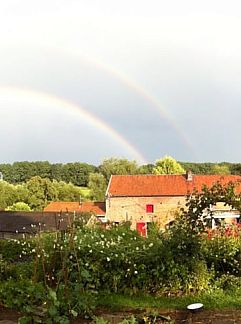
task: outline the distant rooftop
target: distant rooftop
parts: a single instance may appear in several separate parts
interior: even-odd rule
[[[45,207],[44,212],[74,212],[78,213],[83,212],[91,212],[97,215],[105,215],[105,202],[68,202],[59,201],[55,202],[51,202]]]

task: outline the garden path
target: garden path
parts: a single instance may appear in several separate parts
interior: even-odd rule
[[[177,311],[169,310],[159,310],[159,314],[170,317],[170,318],[175,321],[171,323],[180,324],[241,324],[241,310],[216,310],[218,311],[205,310],[198,312],[194,313],[184,310],[175,310]],[[18,319],[21,315],[18,312],[0,307],[0,324],[18,324]],[[127,312],[121,312],[117,313],[109,313],[97,314],[107,320],[108,320],[110,324],[117,324],[121,322],[125,318],[130,315],[135,313]],[[74,319],[76,320],[71,320],[71,324],[91,323],[91,321],[87,321],[82,319]],[[164,323],[168,324],[168,321],[159,321],[158,323]],[[140,313],[137,314],[140,315]]]

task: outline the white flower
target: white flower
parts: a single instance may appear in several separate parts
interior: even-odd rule
[[[138,274],[138,271],[134,271],[134,274]]]
[[[88,251],[90,252],[88,253],[92,253],[92,249]]]
[[[149,247],[152,247],[153,245],[153,243],[151,243],[150,242]]]
[[[108,263],[110,260],[110,258],[108,256],[107,259]]]
[[[137,252],[139,249],[139,247],[136,247]]]

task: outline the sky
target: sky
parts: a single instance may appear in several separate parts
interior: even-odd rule
[[[9,0],[0,2],[0,163],[11,163],[15,161],[34,161],[47,160],[53,163],[81,161],[98,165],[104,158],[117,157],[135,160],[139,163],[152,163],[165,155],[170,155],[179,161],[208,162],[241,162],[240,140],[241,136],[241,5],[240,1],[208,0],[120,0],[40,0]]]

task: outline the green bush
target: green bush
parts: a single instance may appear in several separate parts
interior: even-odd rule
[[[87,317],[93,313],[98,292],[129,294],[179,295],[186,294],[197,294],[205,290],[214,289],[226,291],[234,291],[240,287],[240,238],[226,237],[221,233],[210,240],[203,234],[193,233],[181,218],[174,226],[164,233],[154,227],[149,237],[143,238],[135,231],[131,231],[128,224],[106,230],[99,228],[88,228],[76,223],[65,232],[47,233],[40,233],[34,238],[9,241],[0,241],[1,256],[0,261],[0,302],[7,306],[22,310],[26,313],[27,317],[40,316],[51,319],[53,323],[67,323],[67,318],[79,315]]]
[[[214,270],[217,277],[221,276],[223,274],[232,274],[237,276],[241,276],[241,269],[240,265],[241,257],[241,242],[239,238],[232,237],[228,237],[224,235],[218,235],[209,240],[203,240],[202,249],[203,256],[209,268],[213,267]]]

